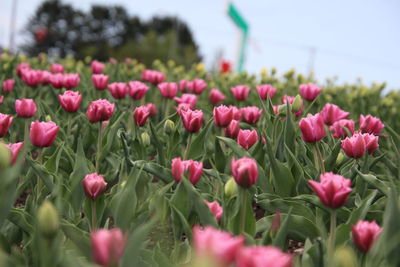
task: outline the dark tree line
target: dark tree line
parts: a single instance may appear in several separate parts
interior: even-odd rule
[[[143,21],[137,16],[130,16],[122,6],[111,6],[93,5],[90,11],[86,13],[58,0],[47,0],[40,5],[25,27],[27,39],[21,49],[29,55],[34,56],[41,52],[62,57],[72,55],[79,59],[89,56],[104,61],[111,57],[118,59],[123,59],[127,57],[135,58],[145,64],[149,64],[155,59],[167,60],[172,59],[181,64],[188,65],[200,60],[198,48],[194,40],[190,29],[184,22],[175,17],[154,17],[148,21]]]

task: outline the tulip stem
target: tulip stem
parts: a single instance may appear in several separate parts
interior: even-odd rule
[[[184,159],[187,160],[188,158],[188,154],[190,147],[192,139],[192,133],[189,133],[189,135],[186,148],[185,150]]]
[[[39,200],[39,197],[43,186],[41,177],[39,176],[37,176],[36,195],[36,201],[38,204]],[[42,164],[42,148],[40,148],[38,149],[37,162],[40,164]]]
[[[94,199],[92,199],[91,202],[91,211],[92,227],[92,231],[96,229],[97,225],[97,220],[96,207],[96,203]]]
[[[321,173],[325,173],[324,161],[323,160],[322,154],[317,143],[316,143],[312,145],[313,149],[314,158],[314,162],[317,167],[317,168],[320,172]]]
[[[165,105],[166,107],[165,113],[165,117],[168,117],[169,116],[170,108],[170,102],[167,98],[166,101]]]
[[[28,119],[25,119],[24,125],[25,123],[24,132],[24,140],[25,144],[27,144],[29,136],[29,123]]]
[[[102,124],[100,121],[99,125],[98,140],[97,146],[96,161],[96,173],[99,173],[100,167],[100,160],[102,144]]]
[[[69,138],[71,134],[72,123],[70,114],[68,113],[67,129],[67,138]]]
[[[240,195],[238,201],[239,201],[240,209],[240,217],[239,232],[240,234],[244,234],[245,232],[245,222],[247,210],[247,193],[248,195],[247,189],[241,188],[239,186],[239,193]]]
[[[335,249],[336,235],[336,211],[334,208],[331,212],[330,229],[330,231],[328,243],[328,265],[330,265],[334,262],[332,262]]]

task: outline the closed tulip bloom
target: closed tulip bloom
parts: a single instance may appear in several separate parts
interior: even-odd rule
[[[128,83],[129,89],[129,95],[135,100],[139,100],[143,98],[146,94],[149,89],[149,87],[145,84],[139,81],[131,81]]]
[[[184,79],[183,79],[179,81],[178,86],[180,91],[183,92],[186,90],[186,86],[189,81]]]
[[[4,137],[6,135],[13,120],[13,117],[10,115],[0,113],[0,138]]]
[[[64,84],[64,75],[60,73],[55,73],[57,74],[52,74],[49,78],[49,82],[54,88],[59,89],[63,88]]]
[[[266,100],[268,96],[271,100],[273,98],[277,91],[277,89],[271,85],[269,84],[262,84],[264,85],[260,85],[256,86],[256,89],[259,95],[262,100]]]
[[[116,228],[110,230],[106,229],[95,230],[91,233],[91,237],[92,253],[94,262],[104,267],[117,266],[120,260],[123,255],[126,244],[126,238],[120,229]]]
[[[282,252],[279,248],[272,246],[248,246],[250,247],[245,247],[241,249],[237,256],[237,260],[236,261],[237,267],[292,267],[292,261],[293,256],[291,254]]]
[[[364,253],[367,253],[373,245],[375,241],[379,236],[382,230],[382,228],[374,221],[371,222],[359,220],[356,225],[352,226],[352,235],[354,244],[356,245],[358,249]]]
[[[82,100],[82,96],[79,92],[69,91],[65,91],[63,94],[58,96],[59,102],[62,107],[65,111],[70,113],[77,112],[80,106]]]
[[[62,64],[56,63],[52,63],[50,67],[50,71],[55,74],[56,73],[63,73],[64,71],[64,66]]]
[[[133,113],[133,115],[136,125],[140,127],[144,126],[147,120],[150,115],[150,112],[147,106],[139,106],[141,107],[136,107]]]
[[[324,126],[323,120],[321,116],[318,113],[314,115],[309,115],[309,116],[300,120],[299,125],[300,129],[302,133],[302,139],[306,142],[310,143],[314,143],[319,141],[326,136],[326,132]]]
[[[209,95],[209,100],[211,104],[215,105],[219,103],[224,101],[226,97],[220,90],[216,89],[211,89]]]
[[[256,130],[244,130],[240,129],[238,133],[237,140],[238,144],[244,148],[244,149],[249,150],[253,145],[257,143],[258,139],[258,134]]]
[[[233,118],[233,111],[232,107],[228,107],[224,105],[220,105],[222,106],[215,107],[214,106],[213,113],[214,124],[219,127],[226,127],[229,125]]]
[[[352,136],[348,137],[341,141],[341,146],[344,152],[348,157],[355,158],[360,158],[365,154],[366,150],[366,145],[364,137],[362,134],[357,133]]]
[[[336,138],[343,138],[347,136],[348,136],[346,129],[352,134],[354,133],[355,125],[354,121],[352,120],[342,119],[344,120],[335,121],[329,129],[332,131],[333,131],[333,137]]]
[[[231,92],[235,99],[239,101],[243,101],[247,99],[250,91],[250,89],[248,86],[244,85],[239,85],[230,89]]]
[[[241,109],[239,109],[235,106],[230,105],[229,107],[232,108],[233,112],[233,118],[234,120],[238,120],[238,121],[242,120],[242,113]]]
[[[234,139],[236,139],[238,135],[240,129],[240,125],[239,121],[235,120],[232,120],[228,126],[224,129],[224,135],[227,137]]]
[[[174,101],[175,100],[177,104],[181,104],[184,103],[189,105],[191,109],[195,109],[197,101],[197,96],[193,94],[182,94],[182,96],[180,97],[174,97]]]
[[[186,103],[180,103],[182,104],[178,104],[177,108],[176,106],[175,108],[179,116],[182,116],[182,112],[185,111],[191,110],[190,105]]]
[[[228,266],[233,263],[237,255],[244,244],[244,237],[240,236],[234,237],[231,233],[213,228],[214,227],[208,226],[204,227],[203,229],[198,226],[193,226],[193,243],[195,252],[197,256],[207,258],[211,257],[211,259],[217,263],[217,266]]]
[[[186,160],[182,161],[181,158],[176,158],[172,159],[171,169],[172,175],[177,183],[180,183],[181,180],[186,171],[190,172],[189,173],[189,181],[194,185],[198,182],[201,177],[203,169],[203,163],[201,162],[196,161],[192,160]]]
[[[108,75],[100,74],[94,74],[91,76],[92,82],[96,90],[105,90],[108,86],[109,77]]]
[[[258,178],[258,171],[257,164],[255,160],[251,158],[243,157],[243,158],[236,160],[232,157],[231,165],[231,169],[232,175],[237,184],[242,187],[247,188],[248,188],[255,184]]]
[[[333,104],[327,103],[329,104],[326,104],[320,113],[323,119],[325,124],[330,125],[331,125],[335,122],[346,118],[351,114],[348,112],[346,112],[342,110],[337,106]]]
[[[244,107],[240,109],[242,121],[243,121],[249,124],[253,124],[257,123],[262,113],[262,110],[255,106],[250,106],[248,107]]]
[[[48,85],[50,81],[50,77],[52,76],[52,73],[48,71],[40,71],[40,83],[44,85]]]
[[[299,87],[299,92],[302,98],[306,100],[311,102],[315,100],[322,91],[323,89],[318,86],[317,85],[312,83],[307,83],[309,84],[301,84]]]
[[[278,111],[282,106],[286,108],[286,104],[288,103],[292,106],[296,98],[295,96],[283,95],[281,99],[283,105],[278,106]],[[296,117],[300,117],[302,115],[304,108],[304,103],[301,103],[300,109],[296,112],[297,111],[292,111],[293,115],[294,113]]]
[[[111,94],[115,99],[124,99],[128,92],[128,88],[125,82],[115,82],[110,84],[109,83],[108,87]]]
[[[158,83],[158,88],[162,96],[162,97],[171,99],[175,97],[177,93],[178,89],[177,84],[173,82],[164,82],[159,84]]]
[[[360,131],[363,133],[367,133],[371,134],[378,135],[380,134],[384,127],[384,125],[379,118],[371,116],[372,115],[363,116],[365,115],[360,115]]]
[[[181,118],[184,126],[187,131],[191,133],[197,132],[201,129],[203,117],[203,112],[200,110],[193,110],[195,111],[188,109],[190,110],[182,111],[181,114]]]
[[[17,160],[18,156],[22,149],[24,145],[24,143],[23,142],[19,142],[17,143],[13,143],[5,145],[8,147],[11,152],[11,163],[14,164],[15,164],[16,160]]]
[[[115,105],[104,99],[98,99],[100,100],[93,101],[89,106],[86,113],[88,118],[90,122],[94,123],[109,120],[112,115],[113,114],[115,109]]]
[[[82,182],[83,188],[85,193],[88,198],[94,199],[101,195],[105,190],[107,186],[107,182],[105,181],[104,177],[96,173],[94,173],[86,175]]]
[[[191,81],[186,83],[186,88],[191,92],[198,95],[202,93],[206,88],[207,87],[207,83],[204,80],[196,78],[197,79],[195,79]]]
[[[18,117],[27,118],[33,117],[35,115],[37,111],[37,107],[33,99],[17,99],[15,102],[15,109],[18,116]]]
[[[152,70],[143,70],[142,75],[141,74],[142,81],[144,81],[152,83],[153,85],[157,85],[165,81],[166,77],[163,73],[158,71]]]
[[[206,200],[205,199],[205,203],[213,214],[217,221],[220,221],[222,217],[223,213],[223,209],[219,203],[217,201],[209,202]]]
[[[101,62],[94,60],[93,62],[92,60],[91,66],[91,70],[93,74],[99,74],[103,73],[103,72],[105,68],[105,64]]]
[[[11,92],[13,89],[15,84],[15,80],[13,79],[8,79],[3,81],[3,91],[7,93]]]
[[[372,134],[364,133],[366,134],[362,134],[366,147],[368,154],[372,154],[377,150],[379,146],[378,142],[379,140],[379,136],[376,136]]]
[[[320,183],[312,180],[308,180],[309,184],[316,193],[323,204],[328,207],[335,209],[343,206],[348,202],[349,196],[352,191],[351,186],[351,180],[347,179],[340,175],[333,174],[332,172],[328,172],[320,175]]]
[[[25,68],[27,69],[22,69],[21,74],[22,72],[22,79],[24,83],[31,87],[35,87],[39,85],[41,81],[41,74],[39,71],[30,69],[31,68]]]
[[[147,103],[149,104],[146,104],[147,109],[148,108],[150,115],[150,117],[155,116],[157,113],[157,108],[156,104],[152,103]]]
[[[80,78],[79,74],[75,73],[77,74],[64,74],[63,83],[63,87],[67,89],[73,89],[77,87],[80,82]]]
[[[30,64],[27,62],[23,62],[19,64],[18,65],[16,68],[17,75],[20,77],[22,77],[22,72],[27,69],[31,69]]]
[[[48,147],[52,145],[56,139],[59,128],[55,123],[51,121],[47,122],[40,122],[36,120],[36,121],[32,122],[30,128],[30,140],[32,144],[33,145],[37,147]]]

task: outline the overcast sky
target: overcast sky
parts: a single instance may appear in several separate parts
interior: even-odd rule
[[[400,40],[400,1],[396,0],[337,0],[333,1],[317,0],[234,0],[242,14],[249,22],[251,40],[248,50],[246,69],[258,73],[263,66],[269,69],[274,65],[281,73],[293,67],[305,74],[309,69],[311,51],[315,48],[314,70],[318,79],[323,82],[326,77],[338,76],[340,81],[353,82],[360,77],[366,83],[387,81],[390,88],[400,89],[400,54],[399,50]],[[145,19],[155,15],[176,15],[188,23],[193,32],[196,41],[207,65],[210,65],[218,51],[222,51],[227,59],[234,60],[238,33],[225,12],[226,0],[146,0],[63,0],[87,11],[93,3],[110,4],[119,4],[125,6],[131,14],[138,15]],[[11,4],[13,0],[0,0],[0,45],[8,45]],[[18,0],[17,28],[19,32],[42,0]],[[24,39],[18,38],[19,43]]]

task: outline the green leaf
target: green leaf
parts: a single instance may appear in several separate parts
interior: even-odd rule
[[[166,166],[164,152],[165,148],[164,145],[162,145],[158,137],[158,135],[151,122],[148,124],[150,125],[150,129],[152,136],[152,138],[151,139],[154,144],[155,149],[156,148],[158,156],[157,157],[158,161],[161,166]]]
[[[65,220],[63,220],[61,224],[61,228],[67,238],[71,240],[75,246],[80,250],[87,259],[91,259],[91,248],[88,234],[84,231],[72,224]]]
[[[217,136],[217,138],[225,143],[228,147],[232,149],[232,150],[237,156],[241,158],[244,157],[250,157],[249,153],[243,148],[239,145],[238,145],[236,141],[230,138],[223,137],[219,136]]]
[[[364,174],[357,170],[356,170],[357,172],[363,180],[367,182],[368,184],[377,189],[381,192],[386,195],[388,195],[389,189],[390,188],[389,185],[382,181],[376,178],[374,175],[370,174]]]
[[[131,162],[132,165],[137,168],[143,168],[143,170],[151,174],[160,179],[165,183],[167,184],[173,181],[172,175],[170,170],[159,165],[159,164],[151,162],[147,162],[143,160],[139,160],[137,161]]]
[[[58,171],[59,164],[61,157],[63,151],[64,143],[61,143],[57,148],[51,157],[48,159],[44,165],[48,171],[54,174],[56,174]]]
[[[31,234],[33,234],[33,229],[34,231],[32,224],[33,219],[31,215],[23,210],[23,209],[17,208],[15,208],[11,209],[7,219],[16,225],[20,228],[26,233],[30,235]]]
[[[285,217],[285,218],[281,224],[277,233],[275,237],[272,241],[272,245],[273,245],[282,249],[284,249],[286,246],[287,242],[287,235],[289,222],[291,215],[291,209],[290,207],[289,211]]]
[[[207,139],[210,131],[213,120],[211,118],[210,120],[206,125],[200,132],[192,141],[189,148],[188,154],[188,158],[191,159],[197,159],[204,155],[206,148]]]

